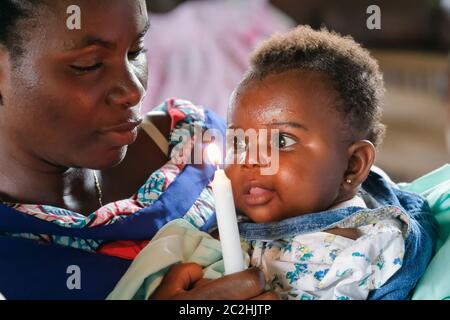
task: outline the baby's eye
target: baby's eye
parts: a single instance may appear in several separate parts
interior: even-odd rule
[[[297,143],[297,141],[293,138],[286,134],[282,133],[278,134],[276,134],[273,136],[272,143],[272,147],[278,149],[283,150],[281,149],[286,149]]]
[[[239,137],[234,137],[233,142],[233,148],[235,153],[238,153],[244,151],[246,147],[245,141],[242,141],[244,140],[237,138]]]
[[[227,135],[227,147],[226,160],[225,158],[226,163],[235,163],[236,160],[238,164],[245,162],[246,149],[246,145],[245,141],[241,138],[237,137],[233,135]]]
[[[235,136],[231,135],[227,135],[227,155],[238,155],[245,154],[246,147],[246,143],[245,142],[242,138]]]

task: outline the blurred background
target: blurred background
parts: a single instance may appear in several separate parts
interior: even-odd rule
[[[450,78],[450,0],[403,0],[389,1],[343,0],[337,1],[307,0],[148,0],[148,7],[152,26],[147,38],[150,70],[149,91],[144,104],[144,111],[149,111],[166,98],[176,96],[210,107],[225,118],[229,94],[237,84],[248,65],[248,56],[258,43],[277,31],[285,31],[299,24],[307,24],[316,29],[325,26],[344,35],[349,35],[369,49],[378,61],[384,74],[387,91],[384,102],[384,122],[388,127],[387,134],[378,154],[376,164],[386,171],[395,182],[413,180],[450,161],[450,104],[449,100]],[[381,10],[381,29],[369,30],[365,24],[370,15],[366,10],[371,5],[377,5]]]

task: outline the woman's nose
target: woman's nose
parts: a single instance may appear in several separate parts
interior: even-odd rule
[[[133,107],[139,104],[143,98],[145,93],[145,89],[142,83],[136,74],[130,70],[126,70],[119,76],[118,80],[113,86],[107,96],[107,101],[108,105],[116,105],[128,107]]]

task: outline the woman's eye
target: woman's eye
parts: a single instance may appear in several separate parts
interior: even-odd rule
[[[272,147],[279,149],[284,149],[288,148],[297,143],[297,141],[293,138],[286,134],[276,134],[275,136],[274,134],[273,140]]]
[[[146,53],[147,51],[147,49],[146,48],[142,48],[136,51],[130,51],[128,54],[128,58],[131,60],[135,60],[141,55]]]
[[[80,73],[87,73],[95,71],[103,66],[103,63],[98,63],[93,65],[87,66],[83,66],[71,65],[71,68]]]

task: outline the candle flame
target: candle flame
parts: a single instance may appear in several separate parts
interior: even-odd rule
[[[212,143],[207,147],[207,152],[208,158],[212,164],[219,166],[221,164],[222,160],[222,153],[220,149],[216,144]]]

